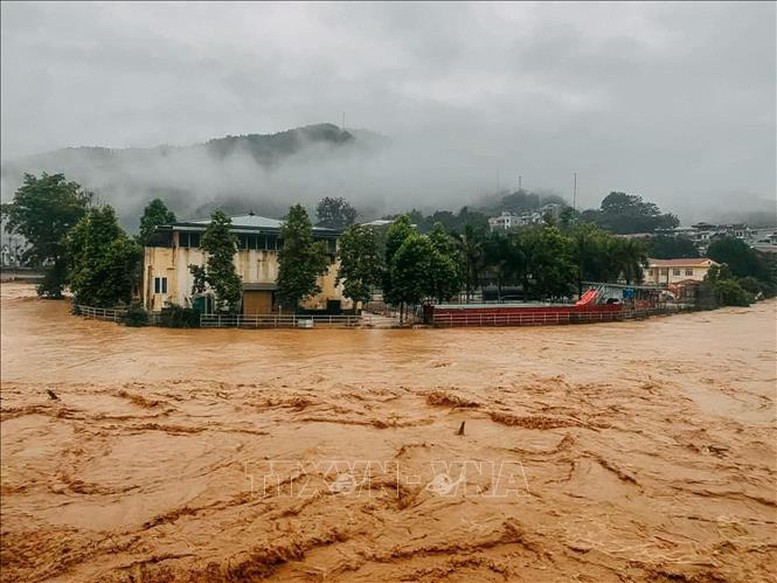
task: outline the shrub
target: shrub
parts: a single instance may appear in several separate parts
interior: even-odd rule
[[[159,326],[174,328],[195,328],[199,327],[200,321],[200,314],[194,308],[188,308],[175,304],[171,304],[161,309]]]
[[[122,323],[127,326],[132,327],[138,327],[147,326],[149,323],[149,313],[144,309],[139,301],[133,300],[127,311],[122,318]]]
[[[720,280],[715,284],[719,301],[721,305],[730,306],[749,306],[754,300],[751,294],[741,287],[739,283],[732,279]]]

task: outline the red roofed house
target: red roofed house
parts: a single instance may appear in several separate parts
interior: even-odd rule
[[[644,282],[647,284],[658,285],[667,285],[677,283],[686,280],[702,281],[706,275],[710,267],[714,265],[718,266],[719,264],[711,259],[702,257],[703,258],[661,259],[648,258],[648,266],[645,270],[644,275]]]

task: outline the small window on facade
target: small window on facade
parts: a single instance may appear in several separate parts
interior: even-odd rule
[[[686,269],[685,271],[685,275],[688,276],[693,276],[693,269]]]
[[[673,271],[673,275],[676,276],[680,276],[681,274],[681,270],[679,269],[674,269]]]
[[[662,268],[661,271],[661,275],[668,275],[668,268]]]
[[[167,277],[154,277],[154,292],[157,294],[167,294]]]

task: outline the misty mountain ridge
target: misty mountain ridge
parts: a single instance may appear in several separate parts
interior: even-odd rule
[[[464,206],[494,215],[511,208],[501,200],[513,189],[498,192],[486,186],[483,173],[459,152],[437,152],[434,143],[402,143],[366,129],[345,129],[331,123],[319,123],[270,134],[229,135],[193,145],[116,148],[96,146],[69,147],[3,162],[0,175],[2,201],[9,201],[23,181],[23,174],[61,173],[95,193],[95,202],[113,205],[123,226],[135,232],[144,206],[153,198],[162,198],[180,219],[206,218],[216,208],[238,215],[250,212],[281,219],[291,204],[301,202],[311,210],[323,196],[343,196],[356,207],[365,221],[414,208],[431,215],[435,210],[457,210]],[[737,208],[689,207],[681,209],[663,208],[664,212],[678,212],[686,224],[700,220],[774,225],[777,221],[774,202],[740,196]],[[540,202],[570,202],[570,197],[549,189],[532,189],[531,195]],[[639,193],[650,202],[650,193]]]
[[[24,174],[61,173],[95,193],[97,201],[114,205],[123,224],[133,230],[145,204],[154,197],[163,198],[181,217],[194,216],[221,206],[248,209],[271,215],[284,214],[294,197],[310,204],[312,198],[305,193],[312,188],[303,177],[316,174],[313,169],[324,166],[337,167],[352,158],[363,160],[391,143],[385,136],[363,129],[346,130],[331,123],[319,123],[270,134],[230,135],[187,146],[162,145],[146,148],[113,148],[98,146],[69,147],[2,162],[2,200],[9,200],[22,183]],[[335,192],[324,188],[316,194],[320,197]]]

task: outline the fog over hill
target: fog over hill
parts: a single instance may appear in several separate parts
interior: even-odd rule
[[[777,184],[777,44],[775,3],[544,3],[540,2],[486,3],[68,3],[2,2],[0,6],[2,200],[11,198],[24,172],[63,171],[115,205],[126,226],[135,229],[140,208],[154,195],[167,199],[181,217],[201,215],[217,204],[229,210],[280,215],[297,200],[311,206],[323,196],[345,196],[368,217],[409,209],[456,209],[517,186],[573,198],[573,175],[577,174],[577,208],[593,208],[612,190],[637,194],[680,216],[684,224],[698,220],[738,220],[757,210],[775,215]]]
[[[113,205],[125,227],[134,231],[144,206],[155,196],[164,199],[180,218],[203,218],[218,207],[234,215],[250,211],[281,218],[292,203],[301,202],[312,209],[322,196],[344,196],[357,206],[364,220],[415,208],[427,213],[440,208],[455,210],[464,205],[493,210],[501,197],[516,189],[503,187],[510,177],[484,176],[467,152],[453,147],[442,151],[436,143],[402,143],[368,130],[344,129],[330,123],[319,123],[271,134],[252,134],[214,138],[203,143],[186,146],[165,145],[148,148],[69,147],[8,162],[2,164],[2,199],[7,201],[22,182],[24,173],[60,172],[95,193],[97,201]],[[742,221],[757,224],[777,224],[777,211],[771,200],[739,196],[734,205],[724,203],[704,208],[674,204],[666,209],[680,214],[686,223],[701,220],[728,222]],[[568,193],[546,188],[533,188],[540,195],[571,198]]]

